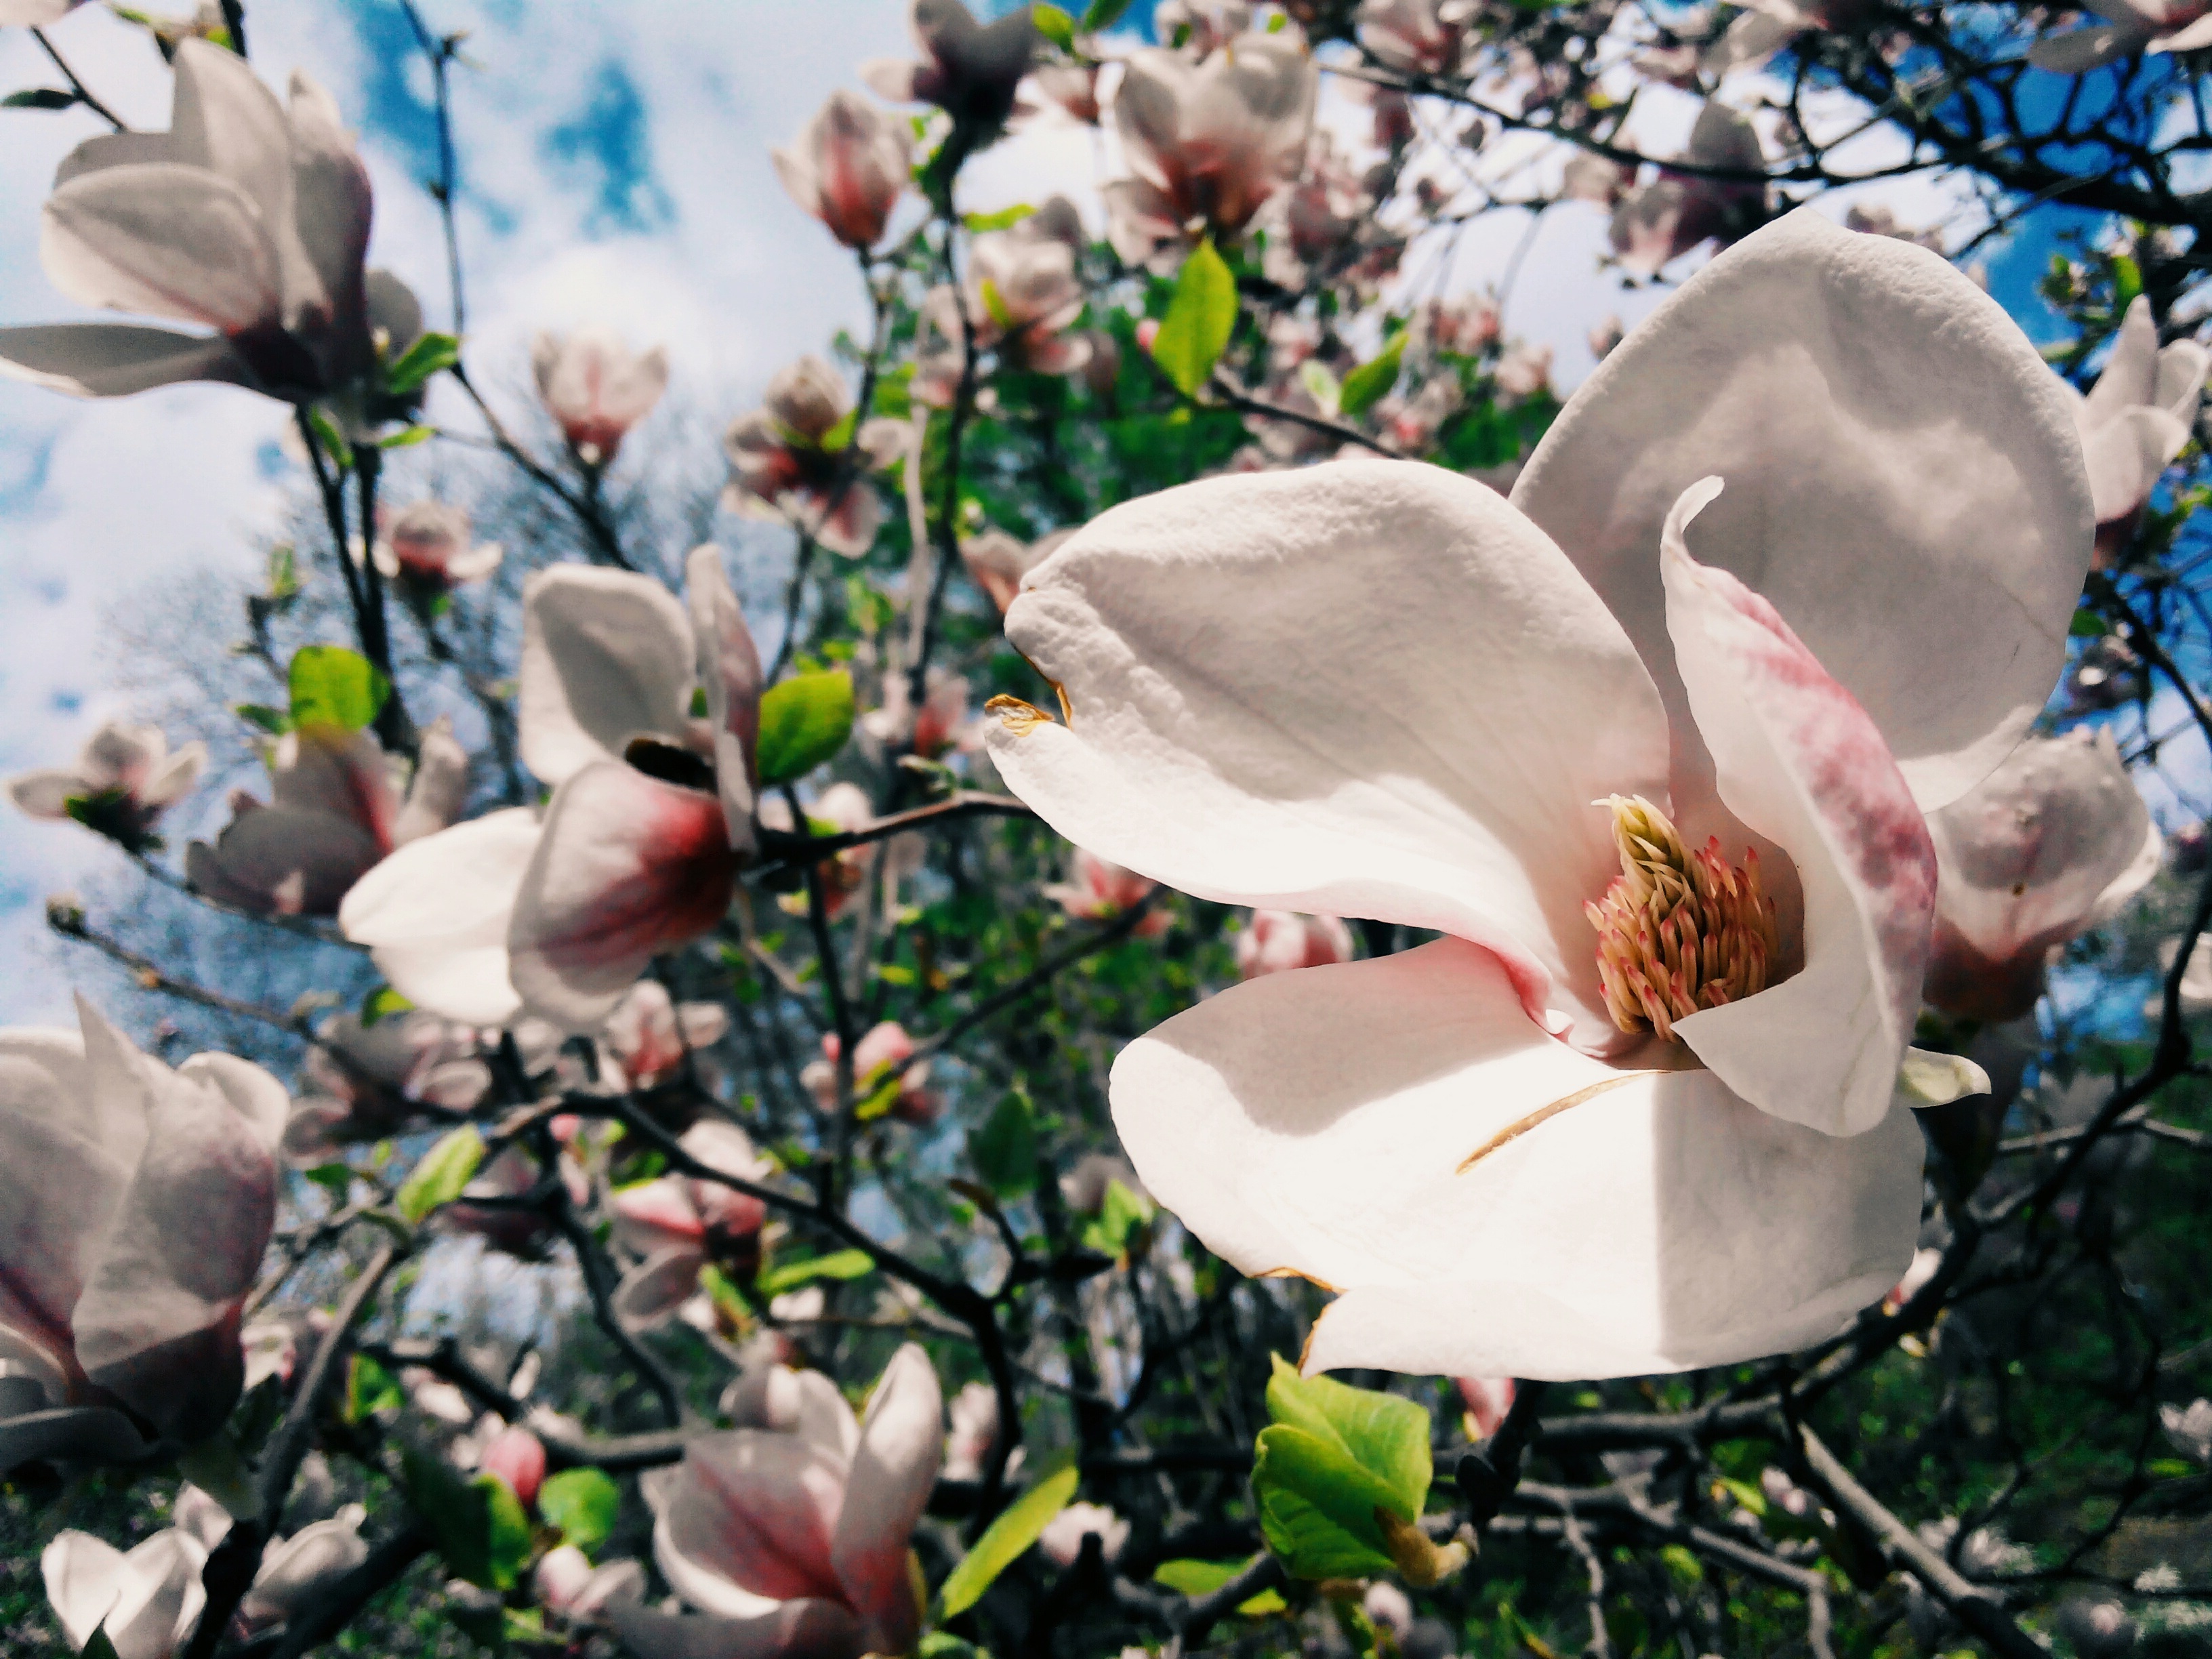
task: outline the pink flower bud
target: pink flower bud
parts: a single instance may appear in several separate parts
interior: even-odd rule
[[[479,1463],[479,1472],[500,1476],[526,1506],[532,1506],[547,1472],[547,1455],[543,1443],[529,1430],[510,1426],[498,1432],[485,1448]]]

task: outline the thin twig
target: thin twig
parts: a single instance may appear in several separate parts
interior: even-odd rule
[[[131,131],[125,122],[95,96],[55,47],[42,27],[33,27],[28,32],[68,82],[76,100],[108,122],[116,132]]]

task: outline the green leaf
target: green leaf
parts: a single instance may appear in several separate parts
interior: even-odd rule
[[[781,1264],[761,1274],[757,1282],[758,1291],[768,1297],[816,1279],[825,1279],[844,1281],[859,1278],[873,1270],[873,1262],[866,1253],[854,1248],[796,1261]]]
[[[1095,33],[1112,27],[1128,9],[1132,0],[1092,0],[1082,20],[1081,27],[1086,33]]]
[[[984,1124],[968,1136],[969,1159],[988,1188],[1003,1196],[1015,1196],[1033,1189],[1037,1179],[1037,1137],[1029,1103],[1018,1090],[1006,1094]]]
[[[280,735],[292,729],[291,715],[287,712],[262,704],[243,703],[234,706],[234,712],[247,722],[272,735]]]
[[[2093,610],[2079,607],[2074,613],[2069,629],[2069,637],[2083,639],[2103,638],[2110,630],[2106,620]]]
[[[0,108],[32,108],[52,111],[64,110],[73,106],[79,100],[73,92],[63,88],[40,88],[17,91],[0,99]]]
[[[293,656],[288,675],[292,725],[296,728],[319,725],[335,726],[347,732],[362,731],[374,722],[391,693],[390,681],[361,653],[338,646],[317,645],[303,647]]]
[[[1324,416],[1333,418],[1338,415],[1342,404],[1343,388],[1332,371],[1317,359],[1310,358],[1299,365],[1298,374],[1301,384]]]
[[[981,234],[1006,229],[1035,213],[1035,208],[1028,204],[1018,204],[994,212],[963,214],[962,220],[963,227],[972,233]],[[911,365],[904,365],[908,370],[908,380],[911,379]]]
[[[851,676],[842,670],[797,676],[769,689],[761,699],[756,759],[759,783],[764,787],[795,780],[831,758],[844,746],[854,720],[854,703]]]
[[[904,1091],[904,1067],[887,1062],[879,1065],[865,1078],[856,1080],[854,1115],[857,1122],[871,1122],[887,1115],[896,1107]]]
[[[430,1529],[446,1564],[454,1576],[486,1587],[493,1587],[490,1548],[491,1523],[486,1496],[462,1474],[434,1452],[404,1442],[401,1448],[403,1482],[410,1504]]]
[[[1109,1180],[1098,1215],[1085,1221],[1079,1241],[1085,1249],[1117,1259],[1127,1254],[1131,1235],[1150,1223],[1157,1213],[1155,1206],[1117,1180]]]
[[[1154,1571],[1153,1580],[1194,1600],[1212,1594],[1234,1579],[1248,1564],[1241,1562],[1217,1562],[1185,1559],[1164,1562]],[[1287,1604],[1279,1592],[1268,1589],[1240,1603],[1236,1610],[1242,1615],[1255,1617],[1286,1610]]]
[[[1392,1510],[1407,1522],[1417,1518],[1425,1501],[1432,1476],[1429,1413],[1413,1401],[1389,1394],[1350,1387],[1324,1376],[1307,1379],[1276,1354],[1265,1397],[1273,1422],[1296,1428],[1321,1440],[1381,1481],[1393,1495]]]
[[[343,1163],[327,1163],[304,1171],[305,1177],[321,1187],[331,1194],[335,1201],[343,1202],[350,1189],[356,1173]]]
[[[308,423],[325,456],[342,471],[351,465],[351,447],[340,428],[321,408],[314,407],[308,411]]]
[[[1056,1461],[1058,1466],[1001,1513],[949,1575],[941,1589],[939,1624],[956,1617],[974,1605],[1006,1568],[1026,1552],[1074,1496],[1081,1474],[1071,1455]]]
[[[416,423],[380,438],[377,441],[380,448],[387,451],[415,447],[437,435],[437,428],[428,424]]]
[[[397,1194],[397,1205],[403,1216],[411,1223],[420,1223],[432,1210],[459,1197],[480,1165],[485,1152],[484,1142],[476,1127],[465,1125],[443,1137],[422,1155]]]
[[[1006,301],[996,283],[986,276],[980,284],[981,296],[987,312],[992,320],[1000,330],[1011,332],[1018,327],[1018,320]]]
[[[1039,34],[1064,51],[1072,53],[1075,51],[1075,23],[1072,16],[1058,6],[1048,3],[1035,3],[1030,8],[1032,21]]]
[[[2140,266],[2136,258],[2127,255],[2118,255],[2112,260],[2114,287],[2114,307],[2116,313],[2124,313],[2133,300],[2142,293],[2143,286]]]
[[[580,1467],[549,1475],[541,1485],[538,1500],[539,1511],[545,1522],[562,1532],[563,1541],[594,1556],[611,1534],[620,1507],[620,1489],[614,1480],[599,1469]]]
[[[1151,353],[1178,389],[1189,397],[1206,384],[1230,339],[1237,316],[1238,301],[1234,276],[1208,237],[1185,260]]]
[[[363,1029],[372,1028],[384,1018],[396,1017],[413,1011],[416,1005],[389,985],[382,985],[369,992],[363,1000],[359,1018]]]
[[[516,1494],[499,1475],[488,1474],[477,1475],[471,1485],[481,1496],[486,1520],[488,1587],[503,1590],[513,1588],[532,1551],[533,1535],[528,1516]]]
[[[451,334],[431,331],[419,336],[399,357],[386,366],[383,389],[388,393],[401,397],[415,391],[436,373],[451,368],[459,361],[459,342]]]
[[[841,453],[850,445],[857,429],[860,411],[857,405],[848,411],[817,441],[816,447],[825,453]]]
[[[357,1352],[351,1357],[342,1419],[349,1425],[358,1425],[381,1411],[401,1409],[406,1400],[397,1381],[374,1359]]]
[[[1407,331],[1401,329],[1375,358],[1354,369],[1344,380],[1339,408],[1344,416],[1355,417],[1364,413],[1390,391],[1397,380],[1407,337]]]
[[[1278,1422],[1259,1433],[1251,1483],[1267,1544],[1293,1577],[1307,1579],[1365,1577],[1393,1571],[1396,1565],[1376,1514],[1394,1509],[1398,1495],[1384,1480],[1357,1464],[1337,1445],[1303,1429]]]

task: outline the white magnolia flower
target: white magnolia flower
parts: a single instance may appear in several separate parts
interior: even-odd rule
[[[332,1517],[311,1523],[265,1551],[252,1583],[238,1607],[239,1617],[248,1630],[260,1630],[283,1623],[325,1599],[334,1583],[368,1560],[368,1547],[359,1533],[367,1512],[362,1504],[347,1504]]]
[[[2118,557],[2165,467],[2185,447],[2196,421],[2212,352],[2194,340],[2179,340],[2160,348],[2155,320],[2148,299],[2140,295],[2131,302],[2100,375],[2086,397],[2069,391],[2086,459],[2098,518],[2100,562]]]
[[[2212,1463],[2212,1401],[2199,1397],[2185,1408],[2169,1404],[2160,1407],[2161,1425],[2171,1443],[2190,1458],[2200,1463]]]
[[[41,1553],[40,1565],[46,1595],[72,1650],[82,1650],[97,1632],[103,1632],[119,1659],[170,1659],[189,1643],[204,1608],[205,1596],[200,1577],[208,1552],[192,1534],[174,1527],[153,1533],[125,1554],[93,1534],[70,1528],[58,1533]]]
[[[1727,246],[1756,226],[1765,214],[1768,191],[1762,179],[1724,179],[1703,172],[1678,172],[1662,166],[1655,180],[1627,193],[1614,211],[1610,238],[1621,267],[1646,278],[1711,238]],[[1681,160],[1693,167],[1759,174],[1767,163],[1758,133],[1746,116],[1720,103],[1709,101],[1700,109]]]
[[[1893,1103],[1925,963],[1936,871],[1923,816],[1975,786],[2018,742],[2056,682],[2091,538],[2088,495],[2062,393],[2002,310],[1930,252],[1796,214],[1717,258],[1598,368],[1548,433],[1507,502],[1474,482],[1418,464],[1358,461],[1206,481],[1115,507],[1031,573],[1007,617],[1009,640],[1066,691],[1070,725],[1016,709],[988,737],[998,771],[1061,835],[1148,878],[1213,902],[1378,919],[1449,935],[1412,952],[1256,979],[1210,999],[1122,1052],[1110,1088],[1121,1141],[1152,1194],[1215,1251],[1249,1273],[1296,1272],[1340,1291],[1311,1334],[1306,1368],[1578,1378],[1729,1363],[1823,1338],[1897,1282],[1911,1257],[1920,1211],[1920,1133]]]
[[[1048,1561],[1063,1569],[1073,1565],[1082,1552],[1084,1539],[1095,1534],[1099,1538],[1103,1561],[1110,1565],[1120,1555],[1130,1532],[1130,1523],[1109,1507],[1085,1502],[1068,1504],[1048,1522],[1038,1538],[1037,1547]]]
[[[879,96],[894,102],[928,101],[947,111],[959,122],[991,129],[1004,122],[1011,112],[1017,88],[1028,70],[1039,39],[1028,7],[1021,7],[987,24],[979,23],[961,0],[910,0],[908,26],[924,56],[920,61],[878,58],[864,61],[858,69],[862,81]]]
[[[207,765],[206,744],[192,740],[170,754],[165,734],[156,726],[131,726],[110,720],[86,741],[73,768],[39,769],[9,778],[5,785],[10,800],[28,817],[54,821],[77,820],[133,851],[152,845],[153,826],[165,810],[191,791]]]
[[[561,429],[565,441],[586,466],[603,467],[612,460],[627,433],[655,406],[666,390],[670,369],[665,348],[657,346],[638,354],[611,330],[588,326],[562,337],[541,331],[532,344],[532,371],[541,400]]]
[[[791,146],[771,150],[771,160],[785,188],[801,207],[821,221],[841,244],[857,250],[869,249],[882,239],[890,211],[909,180],[912,143],[907,123],[842,88],[834,91]]]

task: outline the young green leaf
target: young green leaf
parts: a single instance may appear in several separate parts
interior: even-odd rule
[[[940,1592],[939,1624],[972,1607],[1000,1573],[1035,1543],[1046,1527],[1072,1499],[1079,1483],[1080,1472],[1069,1457],[1000,1515],[946,1578]]]
[[[757,778],[763,787],[795,780],[835,756],[844,746],[855,717],[851,676],[842,671],[798,675],[769,689],[761,699],[757,757]]]
[[[1331,370],[1316,359],[1310,358],[1298,366],[1299,381],[1324,416],[1334,418],[1341,408],[1344,389]]]
[[[1130,6],[1132,0],[1093,0],[1082,19],[1081,27],[1085,33],[1095,33],[1109,28],[1119,21]]]
[[[1192,396],[1206,382],[1230,339],[1237,316],[1238,301],[1234,276],[1208,237],[1186,258],[1151,353],[1179,390]]]
[[[854,1248],[780,1265],[761,1274],[757,1287],[763,1296],[773,1296],[816,1279],[851,1280],[872,1272],[874,1263],[866,1253]]]
[[[248,723],[271,735],[280,735],[292,729],[292,719],[288,712],[261,704],[242,703],[234,706],[234,712]]]
[[[514,1587],[532,1553],[533,1540],[530,1520],[517,1495],[500,1475],[488,1474],[477,1475],[471,1485],[481,1495],[486,1522],[486,1562],[489,1576],[488,1587],[504,1590]]]
[[[288,675],[291,725],[295,728],[316,726],[334,726],[347,732],[363,730],[374,722],[391,693],[390,681],[361,653],[338,646],[317,645],[302,647],[292,659]]]
[[[486,1145],[474,1126],[462,1126],[443,1137],[424,1153],[398,1192],[396,1203],[404,1218],[417,1224],[438,1206],[458,1198],[483,1161]]]
[[[1151,1222],[1156,1214],[1155,1206],[1117,1180],[1109,1180],[1098,1215],[1084,1224],[1080,1242],[1085,1249],[1117,1259],[1127,1253],[1131,1235]]]
[[[78,100],[76,94],[68,89],[52,88],[37,88],[14,92],[0,99],[0,108],[31,108],[52,111],[65,110],[74,106]]]
[[[401,1444],[403,1484],[410,1504],[427,1524],[452,1575],[488,1587],[491,1587],[490,1520],[484,1492],[436,1453],[410,1443]]]
[[[1017,204],[990,213],[969,213],[962,215],[962,222],[964,228],[973,233],[981,234],[1006,229],[1036,212],[1034,207],[1028,204]],[[911,376],[911,365],[903,365],[908,369],[909,380]]]
[[[1363,1577],[1393,1571],[1396,1566],[1378,1515],[1393,1510],[1397,1495],[1383,1480],[1356,1463],[1337,1445],[1304,1430],[1278,1423],[1260,1432],[1251,1482],[1267,1542],[1293,1577],[1307,1579]]]
[[[350,1358],[342,1419],[349,1425],[361,1424],[380,1411],[401,1409],[406,1399],[396,1380],[375,1359],[356,1352]]]
[[[1072,15],[1056,5],[1041,3],[1033,4],[1030,9],[1032,22],[1040,35],[1064,51],[1072,53],[1075,51],[1075,24]]]
[[[1404,329],[1395,334],[1376,357],[1352,370],[1343,381],[1339,409],[1344,416],[1355,417],[1364,413],[1391,390],[1398,378],[1407,337]]]
[[[451,335],[430,331],[418,337],[398,358],[386,367],[383,390],[394,396],[404,396],[416,390],[434,374],[451,368],[459,361],[459,342]]]
[[[1425,1500],[1432,1476],[1429,1413],[1413,1401],[1383,1392],[1352,1388],[1326,1377],[1305,1378],[1276,1354],[1265,1399],[1274,1422],[1302,1430],[1328,1444],[1383,1483],[1393,1495],[1393,1511],[1408,1522],[1418,1516]]]
[[[561,1471],[544,1479],[537,1498],[540,1514],[546,1523],[561,1532],[564,1542],[582,1550],[586,1555],[595,1555],[611,1534],[620,1507],[620,1491],[616,1482],[599,1468],[581,1468]]]
[[[1214,1562],[1183,1558],[1162,1563],[1153,1572],[1153,1580],[1194,1600],[1214,1593],[1234,1579],[1248,1564],[1241,1562]],[[1256,1617],[1285,1610],[1287,1604],[1279,1592],[1267,1589],[1240,1603],[1236,1611],[1245,1616]]]
[[[416,1005],[388,984],[375,988],[365,996],[361,1007],[360,1022],[364,1029],[371,1028],[384,1018],[396,1017],[413,1011]]]
[[[968,1136],[969,1159],[988,1188],[1000,1195],[1012,1197],[1032,1189],[1036,1181],[1037,1138],[1029,1103],[1018,1091],[1011,1091],[1003,1097],[984,1124]]]

